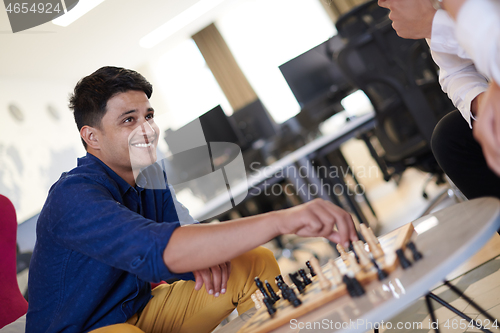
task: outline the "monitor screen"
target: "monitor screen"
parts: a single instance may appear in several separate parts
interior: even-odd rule
[[[345,78],[341,70],[336,62],[332,60],[333,54],[337,53],[344,47],[344,43],[340,36],[337,35],[283,64],[279,68],[298,102],[301,108],[317,98],[330,92],[335,93],[342,91],[350,91],[355,89],[352,86]]]
[[[267,139],[276,135],[276,128],[273,120],[260,100],[256,99],[255,101],[236,111],[235,111],[231,117],[244,138],[246,146],[250,145],[256,141],[262,139]]]
[[[231,142],[239,145],[241,140],[237,131],[229,119],[224,112],[220,104],[202,115],[198,118],[202,128],[205,142]],[[193,137],[197,134],[192,131],[196,130],[195,121],[193,121],[185,125],[175,131],[168,129],[165,133],[165,139],[172,153],[177,153],[192,147],[185,147],[186,140],[189,140],[193,142],[203,140],[203,138],[197,139]]]

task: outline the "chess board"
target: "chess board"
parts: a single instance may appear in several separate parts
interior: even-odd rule
[[[290,320],[295,319],[307,313],[348,293],[345,284],[334,285],[328,290],[322,290],[319,285],[318,276],[311,278],[312,284],[308,285],[302,295],[297,292],[298,298],[302,301],[301,305],[295,308],[287,301],[282,298],[275,303],[276,312],[272,319],[265,306],[257,310],[253,317],[237,332],[240,333],[266,333],[290,322]],[[395,252],[398,249],[404,249],[414,232],[413,225],[410,223],[397,229],[386,235],[379,238],[379,241],[384,253],[383,257],[377,260],[379,266],[387,273],[394,271],[398,265],[398,258]],[[366,285],[377,278],[377,271],[375,269],[367,271],[361,271],[355,275],[358,280],[361,284]],[[339,258],[335,261],[343,275],[350,270],[350,263]],[[331,264],[322,266],[323,273],[327,278],[331,279]]]

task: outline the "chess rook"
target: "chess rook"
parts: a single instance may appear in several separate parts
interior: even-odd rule
[[[339,285],[342,283],[342,275],[337,265],[333,259],[329,259],[329,264],[331,268],[332,280],[334,284],[338,286]]]

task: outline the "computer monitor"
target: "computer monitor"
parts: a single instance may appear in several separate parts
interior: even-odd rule
[[[346,79],[337,63],[332,59],[334,54],[340,51],[345,45],[342,39],[338,34],[328,40],[281,65],[279,68],[298,102],[301,108],[323,96],[347,92],[356,90]]]
[[[224,112],[220,105],[218,105],[209,111],[199,117],[202,126],[206,141],[209,142],[231,142],[239,145],[241,139],[239,134],[229,119],[229,118]]]
[[[199,122],[202,128],[203,134],[203,138],[193,138],[194,135],[198,135],[198,133],[193,133],[198,127],[197,120],[194,120],[174,131],[168,128],[165,133],[165,139],[171,152],[175,154],[186,150],[185,143],[188,139],[192,142],[197,141],[204,140],[196,145],[204,144],[207,142],[231,142],[239,145],[242,142],[241,135],[224,112],[220,104],[199,117]]]
[[[241,133],[245,142],[241,145],[248,147],[260,139],[266,140],[276,135],[276,126],[273,119],[268,113],[262,102],[258,98],[255,101],[234,112],[231,117],[238,129]]]

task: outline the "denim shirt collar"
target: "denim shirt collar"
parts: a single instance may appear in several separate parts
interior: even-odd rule
[[[135,188],[129,184],[108,166],[97,157],[87,152],[86,156],[78,159],[78,166],[94,164],[97,164],[104,168],[109,177],[116,183],[120,192],[122,196],[130,190],[132,189],[136,192],[142,191],[142,188],[139,187]]]

